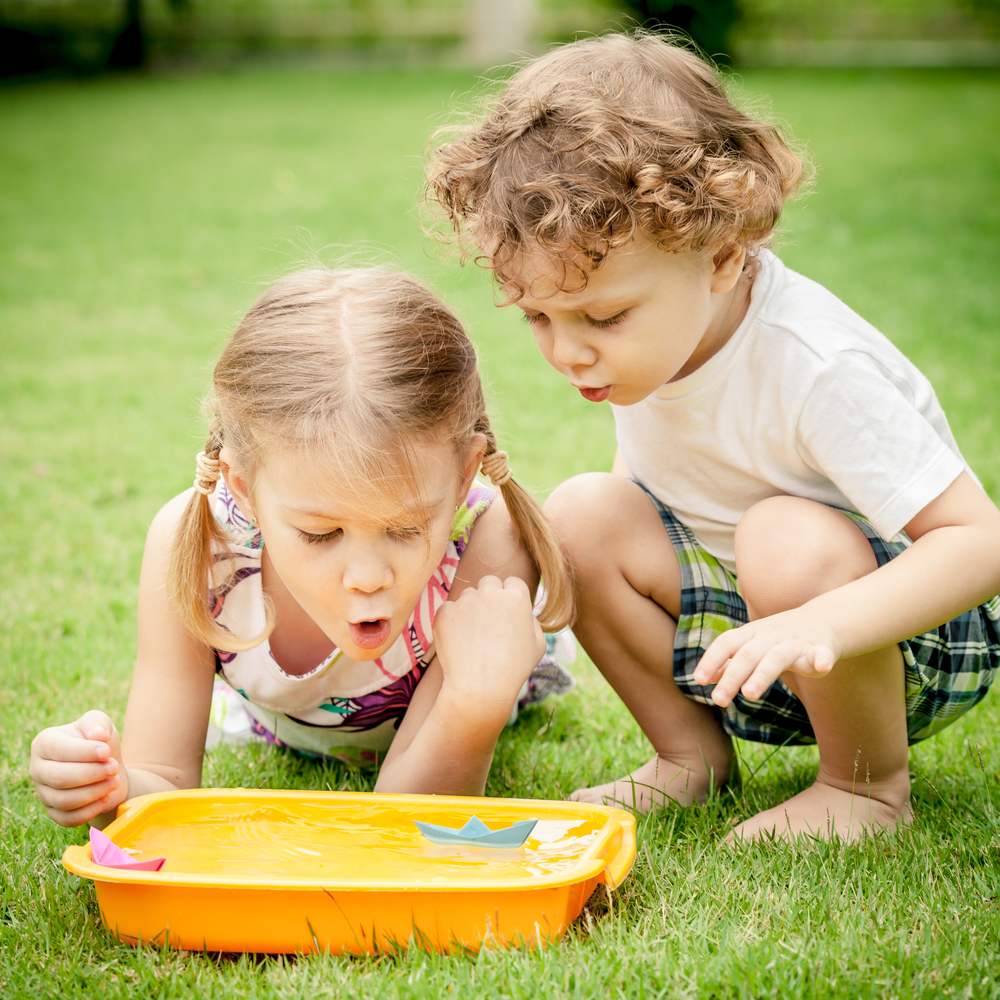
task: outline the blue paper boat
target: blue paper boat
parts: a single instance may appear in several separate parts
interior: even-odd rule
[[[456,829],[418,821],[414,821],[424,837],[437,844],[452,846],[486,846],[506,848],[517,848],[523,846],[539,820],[534,819],[515,822],[512,826],[492,831],[474,815],[461,828]]]

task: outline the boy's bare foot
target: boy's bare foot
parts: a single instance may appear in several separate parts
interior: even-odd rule
[[[626,776],[599,786],[578,789],[569,796],[571,800],[596,804],[613,805],[645,814],[656,805],[662,806],[668,798],[687,806],[695,801],[703,802],[708,795],[711,783],[710,772],[701,760],[695,768],[660,756],[654,756],[651,760]]]
[[[883,794],[877,799],[868,790],[852,792],[819,781],[780,805],[761,812],[735,827],[725,840],[730,844],[743,840],[753,840],[772,835],[789,840],[801,834],[826,840],[836,835],[848,842],[855,841],[865,834],[909,824],[913,818],[907,788],[906,794]]]

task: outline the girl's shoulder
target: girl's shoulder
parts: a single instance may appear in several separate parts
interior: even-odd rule
[[[189,488],[169,499],[157,512],[151,521],[149,531],[151,535],[172,535],[176,529],[181,519],[193,493],[193,488]]]
[[[468,544],[473,527],[480,516],[485,513],[497,496],[497,491],[478,483],[474,482],[463,503],[460,503],[453,520],[450,539],[455,545],[460,556]]]
[[[496,576],[503,580],[516,575],[527,581],[536,575],[537,571],[520,538],[500,491],[476,483],[456,513],[451,543],[455,548],[455,553],[462,564],[462,576],[465,581],[474,583],[485,575]]]

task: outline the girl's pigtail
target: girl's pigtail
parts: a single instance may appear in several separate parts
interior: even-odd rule
[[[570,569],[551,525],[530,493],[516,482],[507,463],[507,453],[497,450],[496,439],[490,427],[488,418],[484,412],[476,423],[475,431],[486,435],[487,445],[481,469],[500,490],[522,544],[538,570],[544,585],[545,601],[537,618],[544,631],[553,632],[573,623],[575,615],[574,591]]]
[[[168,591],[170,600],[178,612],[182,622],[192,634],[213,648],[237,652],[258,644],[273,628],[273,611],[268,603],[266,631],[251,640],[239,639],[215,621],[217,599],[224,595],[231,582],[232,561],[228,559],[230,538],[214,515],[210,500],[220,477],[219,454],[222,444],[220,423],[217,418],[212,424],[204,449],[198,456],[194,490],[184,510],[176,531],[168,569]]]

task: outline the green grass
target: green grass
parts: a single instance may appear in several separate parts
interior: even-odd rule
[[[61,869],[60,852],[84,834],[56,828],[39,809],[26,772],[29,741],[37,730],[99,705],[121,719],[135,650],[134,612],[144,528],[159,505],[190,482],[203,431],[196,411],[215,351],[261,284],[319,248],[364,243],[424,276],[459,308],[480,345],[499,427],[518,475],[543,494],[574,472],[608,466],[614,448],[610,413],[583,401],[536,357],[531,339],[512,313],[492,310],[489,282],[428,252],[414,209],[424,137],[473,79],[442,73],[275,71],[64,83],[0,89],[0,686],[0,995],[15,997],[507,996],[512,997],[981,997],[998,995],[999,702],[995,697],[912,754],[918,823],[903,836],[850,847],[718,849],[731,824],[805,786],[815,764],[814,752],[741,746],[750,780],[737,795],[641,820],[637,868],[609,907],[542,954],[485,952],[478,957],[268,958],[165,953],[117,946],[101,929],[92,887]],[[995,498],[1000,494],[1000,251],[1000,76],[995,74],[747,72],[746,93],[765,96],[811,148],[821,168],[815,193],[789,210],[782,253],[792,266],[823,282],[885,331],[933,379],[962,448]],[[581,782],[610,777],[647,757],[644,739],[591,666],[579,663],[580,690],[557,704],[530,710],[501,742],[489,786],[490,794],[559,797]],[[366,776],[254,747],[213,753],[205,771],[209,784],[368,788]]]

